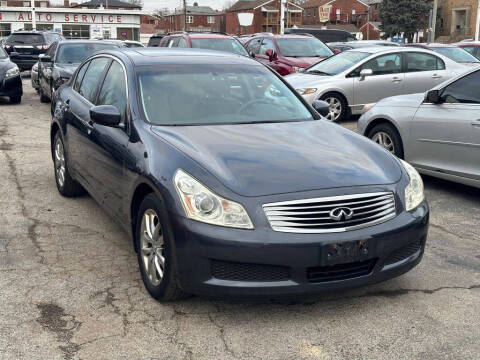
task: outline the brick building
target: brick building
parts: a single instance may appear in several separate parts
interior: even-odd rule
[[[380,21],[379,16],[379,6],[383,0],[309,0],[303,4],[304,11],[303,16],[303,25],[325,25],[328,29],[330,24],[353,24],[360,30],[369,21],[376,24]],[[378,39],[379,31],[369,31],[369,39]],[[363,39],[368,39],[365,35]]]
[[[92,9],[103,8],[121,10],[140,10],[142,6],[125,1],[119,0],[91,0],[81,3],[72,3],[70,7],[75,8]]]
[[[186,27],[186,31],[192,31],[205,32],[209,31],[218,32],[225,32],[225,27],[224,14],[215,10],[207,6],[199,6],[197,2],[192,6],[187,6]],[[161,17],[158,28],[165,33],[176,31],[180,31],[184,29],[184,21],[185,18],[183,10],[175,10],[172,14],[168,14]]]
[[[444,0],[439,1],[438,16],[436,28],[436,35],[444,37],[443,41],[456,41],[468,38],[474,38],[475,34],[475,27],[476,21],[478,0]]]
[[[280,0],[239,0],[227,10],[226,17],[226,32],[234,34],[249,34],[261,32],[269,32],[278,33],[280,30]],[[302,24],[302,14],[303,8],[293,2],[288,2],[285,8],[285,27],[289,27]],[[240,26],[238,19],[238,13],[254,13],[253,25],[245,28]]]

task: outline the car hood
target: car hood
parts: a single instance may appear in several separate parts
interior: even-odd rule
[[[383,99],[376,104],[376,106],[385,107],[411,107],[415,108],[419,107],[425,98],[425,93],[414,93],[416,94],[399,95]]]
[[[325,57],[285,57],[288,61],[290,65],[302,68],[306,68],[311,66],[325,59]]]
[[[65,78],[69,78],[72,76],[79,65],[80,64],[55,64],[55,68],[54,69],[61,77]]]
[[[335,81],[337,79],[333,76],[312,74],[301,73],[292,74],[290,75],[284,77],[295,89],[308,87]]]
[[[400,166],[393,156],[367,139],[338,125],[322,120],[301,122],[237,125],[195,126],[152,126],[153,132],[194,160],[213,175],[230,190],[242,196],[260,196],[339,187],[386,184],[395,183],[401,179],[401,171]]]

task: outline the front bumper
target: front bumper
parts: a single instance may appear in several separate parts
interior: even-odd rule
[[[23,94],[23,89],[21,77],[20,75],[17,75],[10,78],[2,80],[0,84],[0,96],[8,96],[6,97],[15,96],[22,96]]]
[[[428,205],[425,201],[414,212],[403,212],[387,222],[358,230],[340,233],[318,234],[301,234],[276,232],[267,228],[260,228],[253,230],[241,230],[212,226],[184,218],[170,216],[174,238],[180,283],[183,289],[189,293],[211,296],[259,297],[312,294],[352,288],[383,281],[400,275],[410,270],[421,261],[427,236],[429,213]],[[358,262],[329,266],[325,261],[324,251],[332,244],[341,244],[364,240],[368,245],[369,253]],[[331,280],[321,275],[330,271],[343,272],[345,276]],[[355,266],[363,266],[363,272],[355,272]]]

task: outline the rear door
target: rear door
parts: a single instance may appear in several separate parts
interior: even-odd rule
[[[424,103],[420,106],[411,124],[409,139],[406,145],[406,156],[408,161],[418,166],[455,175],[473,179],[480,180],[480,85],[480,70],[469,74],[450,84],[443,89],[441,97],[445,103],[439,104]]]
[[[404,92],[404,73],[402,61],[402,53],[398,52],[379,56],[372,59],[363,64],[353,72],[350,76],[354,77],[354,106],[360,107],[366,104],[375,103],[386,97],[403,94]],[[372,69],[373,75],[362,79],[359,74],[362,69]]]
[[[405,77],[405,93],[413,93],[424,92],[434,87],[444,81],[449,79],[450,76],[442,59],[432,54],[420,52],[405,52],[405,66],[406,70]]]

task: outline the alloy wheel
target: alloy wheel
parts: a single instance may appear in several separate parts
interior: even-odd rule
[[[323,100],[328,103],[330,111],[326,117],[329,121],[336,121],[340,116],[342,112],[342,105],[339,99],[335,97],[329,97]]]
[[[152,209],[147,209],[142,218],[140,233],[140,246],[141,256],[147,277],[153,286],[158,286],[163,279],[165,268],[165,254],[163,232],[157,213]]]
[[[381,146],[388,151],[394,154],[395,154],[395,149],[393,141],[391,137],[385,132],[377,132],[372,138],[373,141]]]
[[[64,149],[62,141],[59,136],[55,143],[55,170],[58,183],[60,187],[63,187],[65,183],[65,171],[66,173],[65,158]]]

